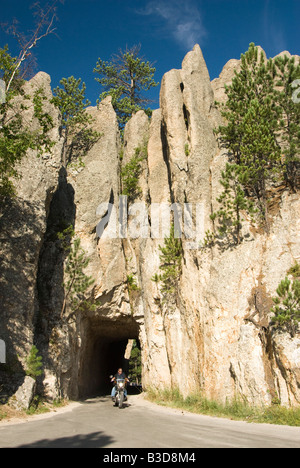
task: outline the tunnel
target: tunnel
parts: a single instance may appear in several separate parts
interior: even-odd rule
[[[79,398],[85,398],[98,395],[105,395],[110,394],[112,386],[109,376],[114,375],[121,366],[128,375],[128,367],[129,361],[124,357],[129,338],[138,340],[139,336],[139,326],[132,317],[115,320],[96,317],[85,319],[82,325],[83,329],[80,358],[78,377],[78,392]]]

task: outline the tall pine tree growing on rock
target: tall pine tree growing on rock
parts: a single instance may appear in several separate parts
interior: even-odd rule
[[[175,231],[174,224],[172,224],[169,237],[165,237],[164,246],[159,246],[160,253],[160,269],[162,273],[154,278],[153,281],[161,281],[161,291],[164,297],[165,302],[167,300],[173,299],[177,288],[182,269],[182,243],[180,238],[176,237],[176,233]]]
[[[293,337],[296,335],[300,321],[300,282],[297,278],[292,280],[287,277],[280,282],[276,291],[277,295],[274,299],[273,297],[274,306],[271,311],[275,314],[272,318],[271,323],[274,327],[287,329]]]
[[[86,275],[84,271],[87,267],[90,261],[81,245],[80,238],[76,236],[72,226],[70,226],[62,232],[58,233],[58,237],[61,241],[62,247],[68,255],[65,264],[65,280],[63,284],[65,295],[60,315],[63,318],[68,304],[73,315],[79,308],[92,308],[91,301],[87,300],[86,293],[89,288],[95,281],[91,276]]]
[[[281,137],[280,145],[282,149],[285,168],[284,176],[288,184],[294,191],[299,188],[300,178],[300,103],[291,98],[294,92],[294,84],[300,77],[300,64],[295,64],[295,57],[288,57],[287,55],[278,57],[274,61],[277,73],[276,78],[276,88],[274,92],[274,99],[278,104],[282,112],[280,123]]]
[[[76,79],[72,76],[68,78],[63,78],[60,82],[61,87],[56,87],[54,90],[53,104],[61,111],[61,122],[60,131],[64,138],[64,142],[62,152],[62,163],[64,167],[71,163],[75,158],[81,162],[81,159],[91,147],[101,136],[98,132],[92,130],[93,117],[86,112],[86,107],[90,105],[90,101],[85,97],[86,84],[81,82],[81,78]]]
[[[253,202],[246,196],[244,188],[247,178],[247,174],[239,164],[227,163],[224,172],[222,170],[220,182],[224,189],[222,193],[217,199],[220,204],[219,210],[211,215],[212,221],[218,220],[218,224],[217,228],[220,236],[237,244],[241,242],[241,234],[243,218],[242,215],[242,211],[246,211],[253,217],[255,210]],[[211,235],[213,241],[215,237],[212,233],[208,232],[207,235]],[[207,237],[205,241],[209,243],[209,238]]]
[[[232,170],[227,166],[227,181],[232,187],[237,177],[241,187],[239,194],[248,197],[253,203],[240,208],[249,212],[256,208],[259,215],[259,220],[268,233],[270,229],[268,210],[268,192],[274,183],[279,183],[285,178],[289,179],[295,188],[296,173],[299,162],[299,110],[292,101],[292,89],[291,82],[300,75],[300,66],[295,66],[294,59],[288,58],[274,60],[266,60],[263,52],[259,53],[258,47],[251,43],[247,52],[241,56],[241,69],[239,73],[236,72],[231,85],[224,88],[228,99],[221,107],[221,113],[225,121],[224,125],[219,126],[217,131],[221,145],[227,150],[229,164],[233,165]],[[232,204],[236,209],[239,205],[235,193]],[[234,223],[237,228],[240,220],[236,219]],[[221,202],[225,201],[226,197],[223,193]],[[225,180],[223,176],[221,180],[222,186]],[[214,213],[214,218],[218,217],[218,213]]]
[[[26,374],[36,380],[36,378],[42,374],[42,368],[43,364],[42,361],[42,357],[38,355],[38,350],[34,344],[31,348],[30,352],[26,360]]]
[[[124,51],[119,50],[118,54],[114,55],[109,63],[99,58],[93,71],[98,75],[95,79],[106,89],[99,96],[100,101],[109,95],[112,97],[112,103],[117,115],[121,130],[133,114],[139,110],[144,109],[149,116],[152,111],[146,107],[151,101],[141,93],[145,92],[158,85],[153,78],[156,70],[153,64],[143,58],[140,54],[141,45],[138,45]]]

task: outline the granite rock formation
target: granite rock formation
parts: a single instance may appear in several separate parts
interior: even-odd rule
[[[137,112],[127,124],[121,142],[116,116],[109,96],[96,108],[87,109],[95,120],[94,126],[102,136],[84,158],[85,167],[66,171],[58,165],[62,143],[57,130],[59,117],[55,108],[49,107],[57,122],[55,138],[57,142],[52,155],[37,160],[32,154],[23,163],[22,178],[18,184],[18,197],[1,215],[1,325],[0,338],[6,341],[11,363],[16,356],[22,364],[32,344],[36,344],[42,355],[44,364],[43,386],[49,396],[63,395],[74,399],[105,388],[109,375],[118,367],[129,339],[138,339],[141,347],[144,387],[176,387],[185,395],[200,391],[208,397],[224,401],[239,396],[254,404],[270,404],[275,397],[288,406],[300,403],[300,336],[291,337],[288,333],[271,332],[268,326],[271,302],[279,282],[294,263],[300,260],[300,193],[281,192],[272,213],[271,229],[269,235],[254,229],[239,246],[221,250],[217,245],[208,249],[198,248],[206,230],[212,229],[211,215],[220,189],[220,172],[225,163],[225,154],[219,147],[213,130],[222,121],[214,101],[225,99],[224,84],[230,83],[235,69],[239,69],[239,60],[231,60],[212,83],[200,48],[197,44],[185,57],[180,70],[172,70],[165,74],[161,83],[160,109],[154,110],[150,121],[143,111]],[[153,235],[157,212],[150,210],[163,203],[169,206],[190,204],[193,224],[199,219],[197,235],[193,240],[183,236],[182,270],[175,299],[171,305],[163,302],[158,283],[152,279],[159,272],[160,256],[159,246],[163,244],[163,235]],[[90,260],[86,273],[96,280],[87,293],[94,307],[72,314],[68,311],[63,321],[59,316],[64,295],[62,285],[65,257],[56,239],[63,223],[72,223]],[[139,180],[140,194],[136,202],[140,202],[146,228],[141,232],[135,223],[136,211],[128,208],[127,235],[120,235],[118,220],[124,215],[119,198],[122,193],[121,171],[139,149],[147,147],[147,157],[142,160]],[[104,231],[116,227],[115,235],[97,236],[97,226],[106,216],[109,224]],[[27,86],[32,86],[39,80],[51,95],[49,76],[39,73]],[[135,279],[136,288],[131,291],[128,285],[128,276]],[[109,214],[111,204],[115,209]]]

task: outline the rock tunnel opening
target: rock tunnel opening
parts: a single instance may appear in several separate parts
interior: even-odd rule
[[[103,318],[98,320],[92,319],[86,319],[84,323],[84,335],[82,341],[82,347],[78,377],[78,392],[79,398],[85,398],[90,396],[110,394],[112,386],[109,376],[114,375],[121,366],[128,375],[129,360],[124,358],[128,340],[135,338],[139,344],[139,326],[132,318],[115,320],[104,320]]]

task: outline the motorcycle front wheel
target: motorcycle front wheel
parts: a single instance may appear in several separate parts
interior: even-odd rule
[[[121,409],[123,406],[124,399],[124,395],[122,392],[119,397],[119,408]]]

